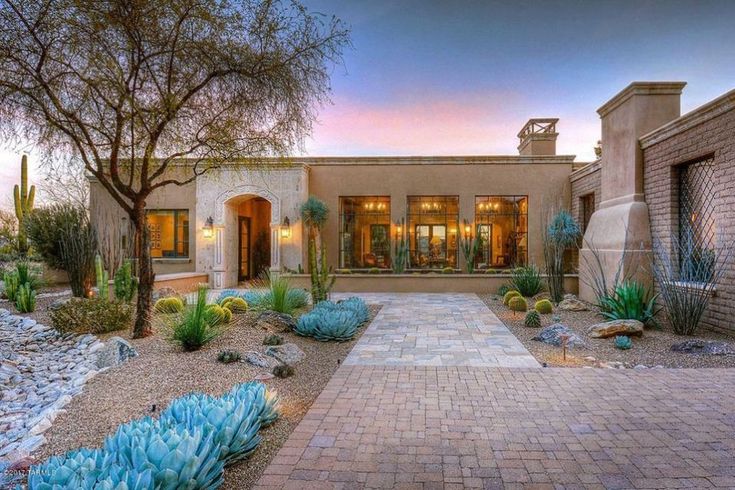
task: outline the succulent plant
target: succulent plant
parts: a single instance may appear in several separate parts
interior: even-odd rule
[[[128,303],[132,301],[138,287],[139,281],[133,274],[133,266],[131,260],[126,260],[120,268],[116,272],[114,278],[114,292],[116,300]]]
[[[23,155],[21,161],[21,181],[20,185],[15,184],[13,196],[15,211],[18,224],[18,247],[21,255],[25,256],[28,251],[28,242],[24,225],[24,221],[32,211],[34,207],[35,191],[35,185],[31,185],[30,190],[28,187],[28,169],[27,156]]]
[[[108,271],[104,267],[103,262],[101,257],[98,253],[95,257],[95,267],[96,285],[98,292],[98,296],[106,300],[110,300],[109,293],[109,275]]]
[[[510,291],[510,286],[506,284],[502,284],[498,289],[498,290],[497,294],[502,297],[504,297],[506,293]]]
[[[265,384],[258,382],[247,382],[235,386],[225,396],[231,397],[241,403],[246,398],[248,393],[252,393],[254,396],[255,409],[258,415],[262,427],[266,427],[276,421],[280,415],[280,400],[276,392],[268,389]]]
[[[517,312],[525,312],[528,308],[526,300],[521,296],[513,296],[508,302],[508,306],[512,311]]]
[[[231,311],[227,308],[224,308],[216,304],[206,306],[206,314],[211,320],[212,325],[221,325],[227,323],[228,313],[227,315],[226,311]],[[229,318],[231,319],[233,313],[229,312]]]
[[[269,334],[271,335],[266,335],[266,336],[263,341],[263,345],[282,345],[284,342],[284,338],[276,334]]]
[[[315,308],[315,309],[299,318],[295,331],[298,335],[312,337],[317,340],[322,341],[346,341],[352,339],[357,331],[360,321],[352,310],[339,309]]]
[[[239,352],[230,350],[223,350],[218,353],[217,360],[222,363],[227,364],[240,361],[241,359],[241,355]]]
[[[531,328],[537,328],[541,327],[541,319],[540,315],[537,310],[530,310],[526,315],[524,321],[524,326]]]
[[[236,314],[243,313],[247,312],[249,308],[248,302],[244,299],[240,297],[229,297],[224,300],[221,304],[222,308],[225,308]]]
[[[19,312],[24,313],[29,313],[35,311],[36,301],[36,294],[29,283],[24,283],[18,289],[16,295],[16,307]]]
[[[347,299],[337,302],[336,305],[338,308],[347,309],[355,313],[357,317],[360,324],[362,324],[369,320],[370,313],[368,308],[364,301],[360,298],[354,296]]]
[[[12,302],[15,302],[17,296],[17,292],[20,285],[20,280],[18,275],[16,271],[11,271],[9,272],[5,272],[3,277],[4,285],[4,290],[3,292],[6,298]]]
[[[561,315],[556,314],[552,316],[552,321],[555,323],[557,323],[561,321]]]
[[[286,378],[292,376],[294,373],[294,369],[291,365],[285,364],[278,364],[273,368],[272,373],[275,376],[279,378]]]
[[[82,448],[68,452],[61,456],[51,456],[44,463],[30,467],[28,482],[29,490],[78,488],[89,489],[95,488],[98,481],[106,479],[108,470],[114,461],[114,455],[100,449],[93,449]]]
[[[503,302],[507,307],[509,304],[509,302],[511,298],[521,296],[520,292],[519,292],[515,290],[508,290],[503,296]]]
[[[534,308],[538,313],[543,314],[549,314],[553,312],[553,305],[550,300],[546,299],[541,299],[535,303]]]
[[[176,297],[165,297],[167,298],[162,298],[157,301],[154,306],[154,311],[158,313],[167,314],[171,314],[180,313],[184,308],[184,303],[180,298]]]
[[[622,350],[629,350],[632,346],[632,339],[628,336],[615,336],[614,343],[616,348]]]

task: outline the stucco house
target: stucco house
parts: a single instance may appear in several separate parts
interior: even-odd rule
[[[486,156],[341,157],[273,159],[270,165],[254,169],[233,163],[208,173],[189,186],[158,189],[147,202],[155,266],[159,282],[170,281],[180,285],[206,281],[214,288],[231,287],[258,276],[264,269],[292,273],[295,281],[308,281],[301,273],[307,263],[306,242],[298,207],[312,194],[325,202],[331,212],[322,236],[328,250],[327,261],[336,271],[351,270],[351,274],[338,275],[336,289],[360,291],[494,291],[504,280],[502,271],[515,264],[543,263],[541,232],[544,214],[557,205],[571,210],[584,229],[586,239],[602,251],[605,268],[615,270],[625,248],[633,256],[649,254],[653,240],[662,240],[695,222],[706,247],[716,247],[715,230],[727,241],[735,239],[735,89],[686,115],[679,114],[683,82],[634,82],[600,107],[603,157],[593,162],[577,162],[574,155],[556,155],[557,119],[530,119],[518,134],[518,155]],[[706,318],[708,324],[726,329],[726,316],[735,314],[735,265],[728,271]],[[97,183],[91,182],[91,205],[93,220],[124,220],[122,212]],[[459,241],[467,233],[483,237],[475,265],[482,274],[462,274],[464,263]],[[409,242],[409,267],[405,274],[374,274],[391,268],[391,249],[400,236]],[[568,280],[567,288],[590,300],[591,291],[573,275]],[[457,274],[420,274],[453,269]],[[635,270],[645,280],[651,280],[644,270]],[[583,245],[580,257],[591,252]]]

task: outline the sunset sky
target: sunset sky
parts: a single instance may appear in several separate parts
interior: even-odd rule
[[[307,155],[412,155],[517,154],[517,132],[529,117],[559,117],[558,153],[577,155],[581,161],[593,159],[593,147],[600,133],[597,108],[633,80],[687,80],[681,104],[684,113],[735,87],[735,1],[527,1],[521,2],[390,0],[351,1],[339,0],[303,0],[310,10],[338,16],[351,26],[354,47],[346,52],[343,66],[336,67],[332,73],[333,103],[322,110],[312,136],[305,144]],[[0,148],[0,195],[7,195],[18,177],[20,154]]]

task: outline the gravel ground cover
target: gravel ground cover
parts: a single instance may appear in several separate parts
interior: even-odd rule
[[[154,335],[144,339],[130,340],[127,333],[121,335],[130,341],[140,355],[121,366],[100,374],[89,382],[82,393],[73,399],[46,434],[48,441],[35,456],[38,460],[82,446],[95,447],[101,445],[105,436],[114,431],[119,424],[147,415],[154,415],[167,406],[172,399],[193,391],[219,395],[230,389],[235,384],[251,380],[268,370],[243,363],[222,364],[216,360],[219,350],[236,350],[242,353],[251,350],[264,351],[263,339],[269,332],[256,325],[257,312],[235,316],[226,333],[199,351],[184,353],[165,340],[161,332],[163,325],[158,317],[155,322]],[[280,333],[286,342],[294,343],[306,353],[306,358],[295,366],[295,375],[285,379],[274,378],[264,382],[280,395],[282,417],[274,424],[261,432],[263,441],[250,459],[226,469],[224,489],[241,489],[251,487],[288,437],[366,328],[366,325],[360,328],[355,339],[345,343],[319,342],[290,333]],[[371,321],[380,307],[370,305]]]
[[[575,312],[555,310],[553,314],[541,315],[543,328],[556,322],[551,318],[557,314],[560,318],[559,322],[567,326],[584,339],[586,346],[568,350],[566,360],[562,356],[562,349],[532,339],[540,329],[525,327],[523,323],[525,313],[514,313],[504,306],[501,297],[493,294],[479,295],[485,303],[500,319],[534,356],[540,362],[552,366],[578,367],[583,366],[599,366],[600,362],[620,362],[630,368],[642,365],[648,367],[686,368],[735,367],[735,356],[704,355],[674,352],[670,350],[670,345],[694,338],[710,341],[723,341],[735,346],[735,339],[727,335],[701,329],[696,336],[690,337],[675,335],[664,323],[660,329],[647,328],[641,338],[633,338],[633,347],[625,352],[614,347],[614,338],[602,339],[595,339],[587,337],[586,330],[590,325],[604,321],[595,307],[590,306],[590,311]],[[595,357],[594,361],[585,359],[585,357]],[[533,306],[533,301],[529,301],[529,307]]]

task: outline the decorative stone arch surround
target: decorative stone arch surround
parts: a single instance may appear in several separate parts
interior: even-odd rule
[[[214,220],[216,225],[224,225],[225,204],[232,199],[241,196],[250,195],[266,199],[271,205],[271,226],[280,224],[281,220],[281,200],[277,195],[265,188],[259,185],[247,184],[241,184],[228,189],[220,193],[215,200],[215,213]]]

